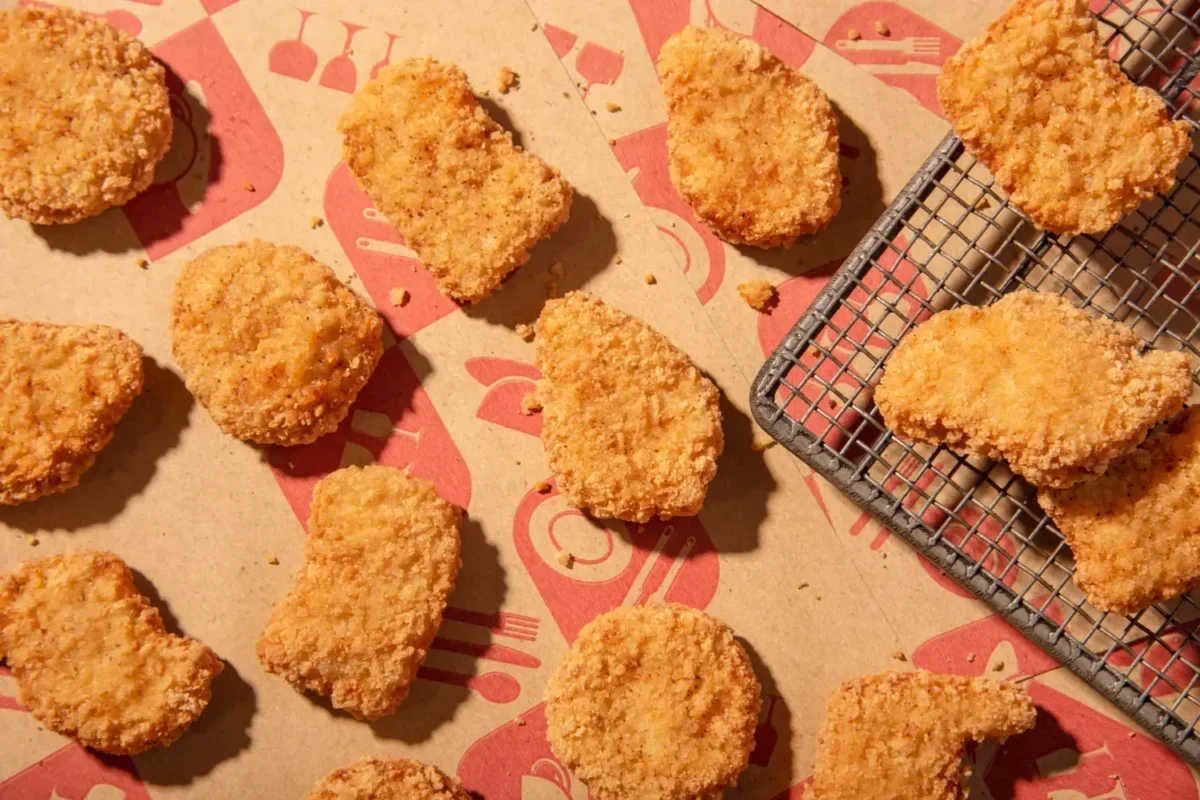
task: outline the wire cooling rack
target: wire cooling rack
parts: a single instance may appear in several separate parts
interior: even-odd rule
[[[1128,617],[1102,612],[1088,603],[1072,582],[1073,558],[1060,533],[1037,505],[1033,489],[1003,464],[897,439],[884,424],[871,399],[885,360],[901,336],[936,311],[965,304],[986,304],[1017,288],[1056,293],[1139,332],[1148,347],[1185,351],[1197,358],[1193,379],[1200,388],[1200,168],[1195,151],[1181,164],[1174,190],[1149,202],[1102,236],[1056,236],[1035,230],[993,185],[991,176],[951,134],[932,154],[764,365],[753,386],[752,401],[756,422],[792,451],[1192,763],[1200,767],[1200,592]],[[1175,117],[1197,124],[1200,60],[1200,2],[1108,2],[1097,12],[1110,54],[1133,81],[1160,90]]]

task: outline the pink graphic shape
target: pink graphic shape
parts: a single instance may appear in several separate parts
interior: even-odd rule
[[[466,790],[489,800],[524,800],[531,797],[547,798],[559,797],[563,800],[589,797],[584,786],[560,763],[551,750],[546,738],[545,704],[543,703],[487,734],[468,747],[458,765],[457,774]]]
[[[62,800],[86,800],[94,789],[109,787],[121,793],[125,800],[150,800],[150,795],[140,779],[130,758],[109,756],[93,753],[77,743],[71,743],[47,757],[0,782],[0,800],[48,800],[53,797]]]
[[[540,436],[542,425],[541,413],[525,413],[523,406],[524,398],[536,389],[536,381],[541,378],[541,373],[533,366],[521,361],[489,357],[470,358],[465,365],[468,372],[476,381],[488,389],[476,413],[477,418],[514,430],[534,436]]]
[[[347,93],[353,93],[357,82],[357,68],[350,54],[354,37],[365,27],[344,21],[342,23],[347,32],[346,39],[341,53],[330,60],[322,71],[319,84],[324,87]]]
[[[544,35],[550,44],[557,57],[561,59],[569,53],[574,46],[578,38],[576,34],[570,32],[551,24],[543,24],[542,28]]]
[[[239,0],[200,0],[202,6],[210,16],[241,1]],[[157,5],[161,4],[162,0],[133,0],[136,2],[142,2]]]
[[[378,211],[367,195],[359,189],[345,164],[339,163],[332,170],[326,182],[324,201],[325,218],[380,313],[398,337],[405,338],[457,310],[458,306],[439,292],[434,278],[404,244],[403,238]],[[394,306],[389,295],[394,287],[404,288],[409,295],[404,306]]]
[[[540,628],[540,620],[535,617],[509,612],[482,612],[448,606],[443,615],[444,619],[477,626],[486,629],[496,636],[502,636],[519,640],[532,642],[537,640]]]
[[[587,42],[583,46],[576,58],[576,69],[586,82],[582,92],[586,95],[593,85],[600,84],[610,85],[615,83],[623,70],[624,58],[620,53],[616,52],[594,42]]]
[[[152,185],[122,208],[150,259],[160,259],[265,201],[276,188],[283,170],[283,147],[278,135],[211,19],[205,18],[154,46],[154,54],[168,66],[167,80],[176,126],[188,131],[193,150],[189,164],[194,164],[205,132],[195,130],[194,113],[187,84],[198,84],[210,117],[207,128],[213,144],[206,175],[179,177]],[[191,193],[184,181],[206,180],[207,188],[197,206],[189,209],[181,198]],[[245,190],[248,183],[255,191]]]
[[[431,649],[471,656],[473,658],[534,669],[541,665],[541,660],[523,651],[504,645],[492,643],[484,644],[438,636],[430,645]]]
[[[315,49],[303,41],[305,28],[309,19],[316,13],[296,8],[300,16],[300,26],[295,39],[277,41],[272,47],[268,55],[268,68],[270,72],[304,82],[309,81],[315,73],[319,58]]]
[[[806,791],[811,785],[813,781],[813,777],[809,777],[800,782],[770,799],[773,800],[798,800],[804,796]]]
[[[522,694],[519,682],[509,674],[501,672],[490,672],[477,675],[469,675],[429,666],[421,666],[418,670],[418,678],[435,682],[462,687],[474,692],[486,701],[496,704],[505,704],[515,701]]]
[[[998,615],[992,615],[935,636],[922,644],[913,652],[912,661],[915,666],[934,672],[972,677],[983,676],[988,668],[989,658],[1002,643],[1010,644],[1016,658],[1016,677],[1033,677],[1057,668],[1059,663],[1016,630]],[[1006,667],[1015,666],[1006,662]]]
[[[398,36],[387,32],[388,42],[384,55],[381,60],[375,63],[372,67],[369,74],[369,79],[374,80],[378,75],[379,71],[389,64],[394,43]]]

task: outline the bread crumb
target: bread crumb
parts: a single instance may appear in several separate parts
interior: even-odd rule
[[[524,342],[531,342],[535,339],[536,333],[536,329],[530,325],[525,323],[521,323],[516,326],[516,333]]]
[[[859,41],[862,37],[861,32],[854,28],[850,28],[847,32],[847,38],[853,41]]]
[[[757,438],[752,441],[751,447],[752,451],[760,453],[769,449],[777,444],[776,440],[772,438]]]
[[[617,103],[613,101],[607,101],[605,105],[606,110],[612,113],[617,112],[621,110],[621,106]]]
[[[280,561],[276,556],[273,555],[268,557],[267,562],[268,564],[273,566],[275,565],[279,565]]]
[[[535,392],[532,392],[523,396],[521,404],[523,414],[529,416],[542,410],[542,405]]]
[[[816,595],[815,596],[815,600],[820,601],[822,598],[823,597],[819,594],[818,594]]]
[[[562,277],[564,273],[564,268],[560,262],[554,262],[549,268],[549,272],[552,276],[557,277]]]
[[[992,667],[992,671],[997,672],[1001,672],[1005,667],[1004,661],[999,661],[994,665]]]
[[[496,81],[496,88],[499,93],[506,94],[513,88],[519,85],[519,77],[509,66],[504,66],[499,69]]]
[[[31,547],[35,547],[39,545],[39,540],[36,536],[32,535],[27,535],[26,540],[27,544]]]
[[[759,279],[737,285],[737,291],[746,304],[757,311],[763,311],[776,299],[776,291],[769,281]]]
[[[551,488],[549,483],[543,480],[536,483],[533,488],[537,492],[541,494],[545,494],[550,492]]]
[[[1130,738],[1134,738],[1136,734],[1134,730],[1129,730],[1127,733],[1127,737]]]
[[[608,143],[610,146],[615,146],[617,140],[613,137],[608,137]]]
[[[985,210],[991,207],[991,205],[987,195],[981,195],[974,204],[974,208],[978,210]]]
[[[252,183],[248,181],[243,181],[243,189],[248,192],[253,193],[257,190]]]
[[[619,255],[615,257],[615,265],[619,265],[623,263],[623,258]]]
[[[536,21],[531,23],[530,31],[537,31],[538,29],[538,24]]]
[[[524,719],[518,719],[515,724],[519,727],[523,727],[527,724],[526,723]]]
[[[886,37],[890,35],[890,29],[886,23],[882,20],[877,20],[874,26],[875,32],[881,36]]]
[[[898,661],[903,662],[907,662],[907,657],[903,651],[897,650],[891,654],[891,658]]]
[[[967,663],[973,663],[976,658],[975,654],[973,652],[967,654],[966,659]]]
[[[555,557],[557,562],[563,566],[569,569],[573,566],[573,556],[568,550],[559,550]]]
[[[351,56],[353,56],[355,52],[353,48],[348,48],[346,51],[346,55]]]
[[[402,307],[406,304],[409,298],[409,294],[406,289],[399,287],[393,287],[389,293],[389,297],[390,301],[393,306]]]
[[[802,590],[809,587],[810,584],[807,582],[802,582],[798,585],[797,590]]]
[[[648,272],[643,275],[643,280],[645,284],[649,285],[653,285],[657,283],[656,276],[652,273]]]
[[[318,216],[313,216],[310,220],[310,229],[318,229],[324,225],[324,221],[322,217]]]
[[[147,269],[149,265],[149,262],[145,257],[137,259],[136,264],[139,268],[143,269]]]

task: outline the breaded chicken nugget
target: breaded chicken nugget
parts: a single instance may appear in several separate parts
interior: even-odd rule
[[[79,551],[23,563],[0,579],[0,657],[5,658],[18,683],[19,701],[46,727],[94,749],[111,754],[134,754],[173,743],[203,712],[211,697],[210,683],[223,670],[223,663],[211,650],[195,640],[166,633],[159,613],[136,588],[131,571],[120,559],[108,552]]]
[[[575,292],[546,303],[537,325],[537,364],[544,376],[536,392],[543,409],[542,439],[550,467],[569,503],[597,515],[642,523],[657,515],[661,518],[696,515],[702,506],[724,444],[718,390],[686,357],[653,328],[585,293]]]
[[[461,509],[439,497],[432,483],[384,466],[348,467],[328,475],[315,486],[303,567],[291,592],[275,608],[257,644],[258,659],[267,671],[280,675],[298,690],[331,696],[333,707],[344,709],[357,718],[374,719],[394,713],[405,697],[437,629],[460,566]]]
[[[335,770],[319,782],[307,796],[307,800],[471,800],[471,796],[464,791],[459,781],[448,776],[435,766],[407,759],[385,761],[378,759],[363,759],[348,767]]]
[[[38,224],[72,223],[128,201],[152,183],[156,163],[169,151],[173,126],[164,69],[142,43],[103,21],[69,9],[16,6],[0,13],[0,212]]]
[[[827,96],[817,85],[753,41],[722,29],[688,27],[668,40],[661,49],[657,65],[668,112],[669,169],[673,183],[694,212],[723,240],[766,248],[789,246],[800,236],[824,229],[840,208],[842,186],[839,172],[837,118]]]
[[[299,248],[254,241],[209,249],[183,268],[174,287],[171,316],[172,348],[189,387],[223,431],[238,438],[263,444],[304,445],[336,429],[382,356],[382,321],[376,313],[337,279],[333,271]]]
[[[556,756],[585,783],[596,800],[688,800],[719,797],[747,766],[761,704],[761,689],[746,653],[727,625],[693,608],[674,603],[621,608],[601,615],[585,626],[547,685],[547,737]]]
[[[819,736],[812,793],[815,800],[960,800],[967,798],[970,769],[961,762],[968,742],[1007,738],[1033,728],[1037,711],[1024,688],[987,679],[912,672],[875,674],[843,683],[832,695]]]
[[[1162,99],[1152,89],[1133,85],[1106,53],[1087,0],[1017,0],[986,31],[964,45],[944,66],[937,83],[939,100],[968,150],[994,174],[998,183],[1037,227],[1060,233],[1102,233],[1152,195],[1172,187],[1177,166],[1191,150],[1190,126],[1185,120],[1172,121]]]
[[[106,326],[75,326],[0,320],[0,447],[0,505],[14,505],[74,487],[112,437],[116,426],[142,391],[144,382],[141,346],[121,332]]]
[[[1181,595],[1200,585],[1200,407],[1191,407],[1175,434],[1154,434],[1140,448],[1114,461],[1103,476],[1064,490],[1047,490],[1039,493],[1039,502],[1064,534],[1076,557],[1075,581],[1094,605],[1103,610],[1126,614]]]
[[[1129,327],[1093,316],[1054,295],[1019,290],[986,307],[964,307],[938,313],[903,338],[890,357],[874,398],[888,425],[899,435],[930,444],[946,444],[986,458],[1004,459],[1016,471],[1038,486],[1062,488],[1105,470],[1112,459],[1135,448],[1154,425],[1178,413],[1192,390],[1188,356],[1155,350],[1141,356],[1142,341]]]
[[[535,244],[553,233],[567,220],[574,192],[558,171],[514,145],[511,134],[494,122],[476,101],[463,69],[427,58],[408,58],[381,70],[377,78],[356,92],[337,124],[343,136],[342,157],[365,192],[405,238],[437,280],[440,291],[455,300],[473,303],[487,296],[528,259]]]

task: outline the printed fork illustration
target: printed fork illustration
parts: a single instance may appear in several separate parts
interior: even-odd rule
[[[940,55],[940,40],[935,37],[907,37],[903,39],[892,40],[868,39],[853,40],[849,39],[840,39],[835,42],[838,50],[864,52],[872,51],[879,52],[894,52],[912,55],[935,57]]]

